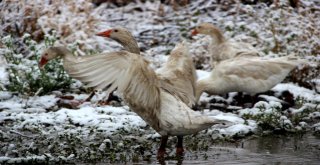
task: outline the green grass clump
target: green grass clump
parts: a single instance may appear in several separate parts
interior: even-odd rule
[[[274,131],[276,130],[291,131],[293,128],[293,126],[290,120],[282,113],[281,104],[268,107],[267,106],[263,104],[259,104],[259,105],[255,107],[258,109],[258,112],[254,114],[248,113],[244,114],[242,117],[246,119],[251,119],[256,120],[261,130],[270,130]]]
[[[2,42],[4,45],[4,49],[0,52],[4,57],[8,65],[7,64],[6,70],[8,74],[8,82],[1,82],[4,89],[0,89],[20,93],[24,95],[43,95],[48,93],[54,90],[65,89],[69,89],[72,82],[71,78],[66,74],[60,61],[54,60],[46,65],[49,65],[42,70],[38,67],[38,63],[43,49],[54,45],[55,41],[57,40],[55,36],[45,36],[44,44],[39,44],[32,40],[30,35],[25,34],[20,42],[16,39],[15,39],[10,35],[2,38]]]

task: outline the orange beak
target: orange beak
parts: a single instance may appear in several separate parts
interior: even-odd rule
[[[96,34],[97,36],[106,37],[110,37],[110,35],[112,31],[113,30],[107,30]]]
[[[193,32],[191,33],[193,36],[198,34],[199,32],[195,29],[191,31]]]
[[[40,69],[43,69],[44,65],[47,64],[48,60],[45,58],[43,57],[42,56],[40,61],[39,64]]]

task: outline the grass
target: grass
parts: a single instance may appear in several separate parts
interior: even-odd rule
[[[49,63],[47,67],[42,71],[38,66],[38,62],[40,59],[42,49],[55,45],[54,44],[57,39],[53,36],[46,36],[45,38],[44,47],[40,44],[31,39],[30,35],[24,35],[23,39],[20,44],[10,35],[2,38],[2,40],[5,46],[4,56],[8,64],[7,68],[8,76],[8,82],[2,82],[4,87],[3,91],[19,92],[20,94],[29,96],[38,95],[42,95],[47,94],[55,90],[64,89],[68,90],[72,82],[71,78],[66,74],[62,66],[61,62],[55,60]],[[24,46],[22,50],[21,44]]]

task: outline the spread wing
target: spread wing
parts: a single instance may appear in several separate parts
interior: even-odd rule
[[[107,94],[115,90],[116,90],[124,95],[125,99],[130,100],[130,104],[138,104],[146,108],[158,108],[160,104],[159,80],[152,68],[149,67],[148,62],[144,58],[139,55],[131,53],[124,51],[119,52],[105,53],[100,55],[86,56],[83,58],[79,58],[75,60],[73,64],[69,66],[67,71],[70,76],[74,78],[79,80],[84,83],[89,87],[93,87],[96,89],[106,90]]]
[[[164,66],[157,71],[159,77],[161,82],[162,86],[172,94],[177,96],[186,104],[190,107],[195,103],[195,83],[197,78],[195,68],[191,56],[189,55],[189,51],[185,44],[178,44],[172,51],[168,60]]]
[[[297,60],[291,60],[288,58],[283,58],[263,59],[258,57],[248,58],[242,57],[244,58],[238,57],[240,58],[236,58],[224,61],[220,63],[222,65],[217,65],[217,70],[222,71],[218,74],[228,76],[237,77],[240,79],[251,78],[257,80],[262,80],[275,79],[273,80],[282,79],[279,81],[282,81],[289,72],[297,66],[300,62]]]

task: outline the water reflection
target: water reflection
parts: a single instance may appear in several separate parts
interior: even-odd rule
[[[159,158],[157,159],[159,164],[163,165],[172,164],[181,165],[183,164],[184,156],[178,156],[174,158],[176,160],[172,160],[168,159],[167,160],[164,158]]]
[[[320,165],[320,138],[309,134],[301,136],[278,136],[274,135],[272,136],[260,137],[244,140],[239,143],[224,143],[213,146],[212,145],[208,151],[201,151],[193,152],[187,151],[183,157],[173,158],[167,158],[158,160],[158,164],[175,164],[179,165],[184,164],[200,164],[207,165],[205,164],[224,165],[256,165],[260,164],[273,165]]]

